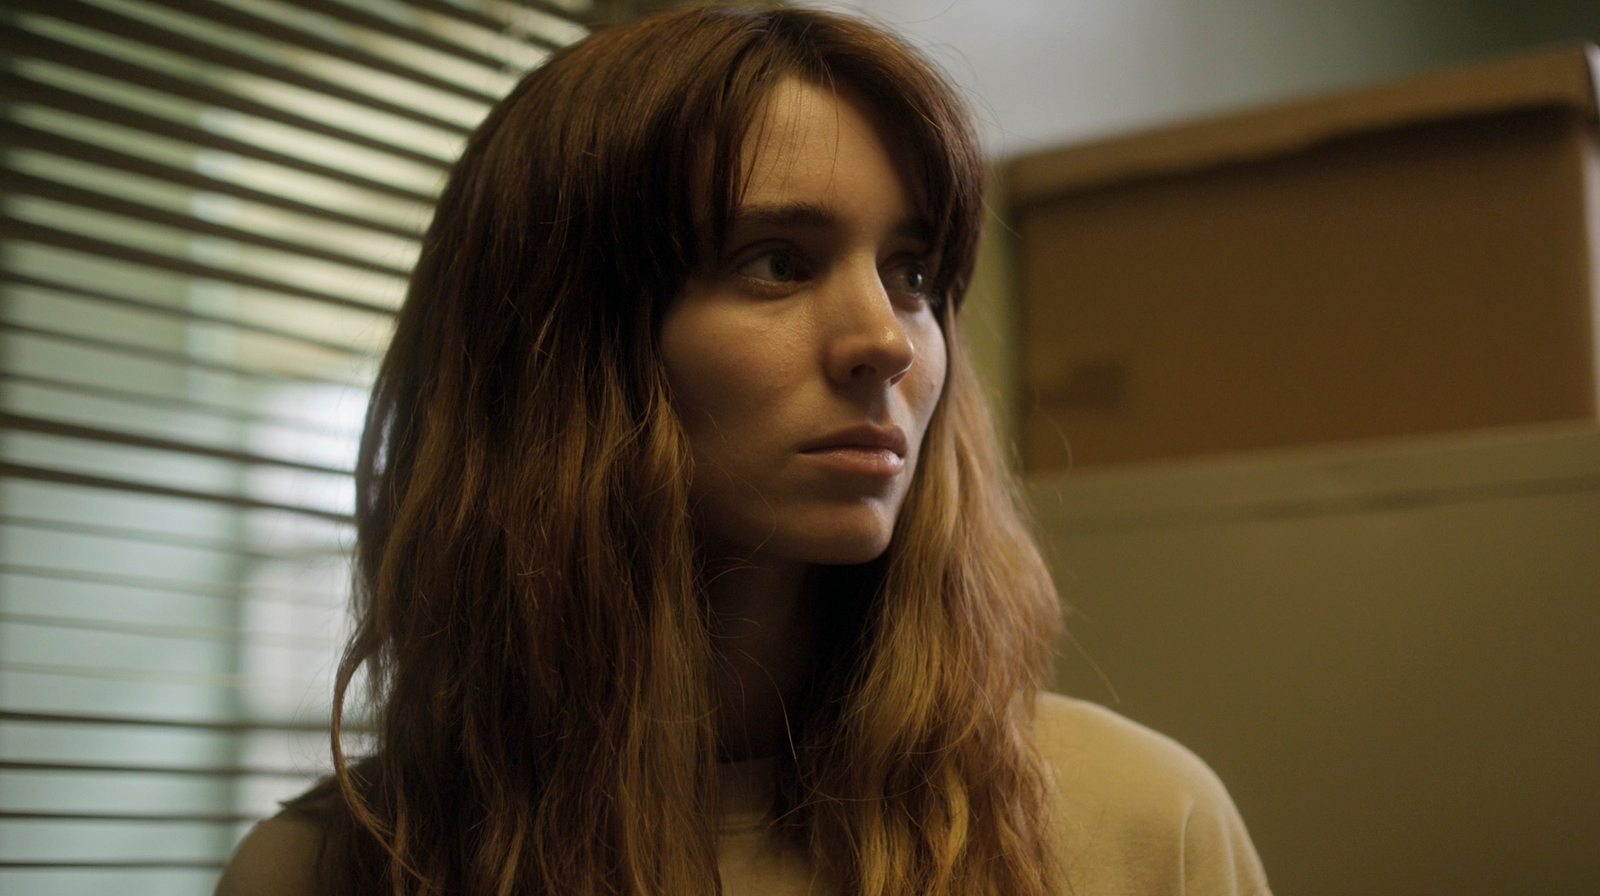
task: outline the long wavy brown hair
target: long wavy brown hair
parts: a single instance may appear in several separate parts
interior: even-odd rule
[[[954,317],[972,270],[982,214],[982,165],[964,108],[934,70],[895,38],[856,20],[808,10],[695,10],[601,31],[532,71],[471,136],[440,200],[373,396],[358,464],[357,625],[337,676],[334,721],[335,777],[290,806],[323,819],[322,880],[329,892],[413,894],[709,894],[721,891],[715,855],[718,810],[712,643],[688,496],[692,456],[675,413],[655,341],[661,315],[731,218],[743,189],[742,146],[774,85],[789,78],[852,91],[903,150],[907,179],[934,225],[949,373],[888,551],[872,564],[823,572],[830,624],[773,806],[782,832],[804,846],[846,895],[1045,894],[1055,878],[1047,840],[1047,777],[1027,732],[1059,619],[1054,591],[1020,515]],[[347,692],[364,668],[373,699],[376,747],[369,757],[347,761],[339,738]]]

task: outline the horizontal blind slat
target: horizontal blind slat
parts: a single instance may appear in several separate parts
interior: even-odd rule
[[[168,438],[161,438],[120,430],[76,424],[36,417],[0,410],[0,429],[30,432],[116,445],[213,458],[253,466],[268,466],[338,475],[349,475],[353,472],[348,469],[243,451],[224,449]]]
[[[394,276],[406,276],[408,268],[382,263],[315,246],[278,239],[246,229],[210,222],[194,216],[180,214],[98,192],[11,170],[0,169],[0,192],[38,197],[151,222],[197,234],[233,240],[242,243],[327,261],[355,268],[372,268]]]
[[[264,816],[233,813],[123,813],[59,812],[0,810],[0,820],[100,821],[150,823],[192,823],[225,824],[252,822],[260,820]]]
[[[205,191],[258,203],[305,215],[408,239],[416,239],[420,231],[299,202],[276,194],[253,189],[194,170],[177,168],[37,129],[21,123],[0,121],[0,143],[11,147],[35,149],[53,154]]]
[[[209,641],[232,644],[254,643],[294,649],[321,650],[327,646],[323,641],[277,633],[259,632],[235,628],[226,629],[166,624],[133,623],[119,619],[112,620],[44,614],[0,611],[0,622],[43,628],[67,629],[148,637]]]
[[[432,195],[263,148],[255,144],[120,106],[26,78],[8,71],[0,73],[0,93],[15,101],[35,103],[86,117],[180,141],[202,148],[221,150],[247,158],[254,159],[413,202],[433,203]]]
[[[162,7],[353,63],[377,71],[401,77],[437,90],[486,103],[493,103],[499,97],[487,91],[477,90],[437,76],[419,67],[408,66],[351,45],[337,42],[311,33],[286,26],[238,8],[210,0],[140,0],[146,4]]]
[[[0,525],[45,530],[148,544],[161,545],[213,552],[249,559],[281,559],[299,562],[336,556],[343,557],[348,553],[343,545],[318,549],[263,549],[259,543],[208,537],[150,529],[139,529],[73,520],[52,519],[18,514],[0,514]],[[94,575],[74,570],[61,570],[12,564],[0,571],[18,574],[70,578],[74,575]],[[221,596],[236,596],[243,588],[241,584],[231,583],[225,586],[217,585],[216,589],[229,589]],[[178,580],[160,579],[158,589],[192,585]],[[197,593],[214,596],[210,591]],[[324,597],[323,592],[317,592],[316,597]],[[101,582],[97,577],[88,581]]]
[[[85,679],[108,683],[156,683],[186,685],[198,689],[246,691],[266,686],[279,686],[286,684],[295,691],[305,692],[307,686],[313,683],[311,679],[288,680],[258,673],[221,674],[217,673],[143,668],[90,667],[59,664],[33,663],[0,660],[0,672],[20,673],[47,677]]]
[[[186,860],[115,860],[93,861],[46,861],[0,860],[0,869],[25,870],[122,870],[126,871],[141,870],[192,870],[219,871],[227,864],[222,859]]]
[[[257,117],[397,156],[419,164],[437,167],[442,171],[449,160],[396,143],[380,140],[359,132],[333,125],[212,86],[176,77],[126,62],[44,36],[0,26],[0,51],[11,51],[14,55],[44,59],[93,73],[134,83],[175,96],[238,113]]]
[[[0,238],[25,243],[35,243],[97,256],[135,263],[157,269],[185,274],[195,278],[224,282],[274,293],[302,298],[367,312],[394,313],[394,309],[380,305],[235,271],[228,268],[127,246],[30,221],[20,221],[8,215],[0,214]],[[292,378],[305,379],[287,374],[282,375]]]
[[[7,461],[0,461],[0,477],[9,477],[17,479],[180,499],[245,509],[279,511],[344,524],[353,523],[353,516],[345,514],[281,502],[269,501],[242,495],[182,488],[119,478],[58,470]]]
[[[200,60],[271,79],[445,130],[465,133],[469,129],[459,122],[351,89],[334,81],[153,25],[113,10],[76,0],[7,0],[20,9],[112,34],[118,35],[187,55]],[[486,98],[474,94],[467,97],[476,102],[487,102]]]
[[[368,349],[338,341],[316,338],[297,332],[216,314],[210,314],[183,307],[177,307],[86,288],[76,284],[61,283],[0,268],[0,284],[32,287],[113,306],[125,307],[159,315],[197,322],[202,322],[275,337],[290,342],[330,350],[359,360],[376,359],[381,354]]]
[[[410,6],[454,16],[466,16],[488,28],[505,29],[514,25],[512,12],[521,9],[533,10],[551,18],[565,21],[585,30],[590,23],[583,14],[571,7],[575,4],[569,3],[560,5],[542,0],[507,0],[503,3],[485,2],[481,0],[404,0]],[[315,3],[319,0],[292,0],[301,3]],[[586,8],[592,5],[585,0],[581,5]]]
[[[211,361],[185,353],[128,344],[81,334],[26,325],[0,319],[0,332],[8,332],[51,341],[181,368],[220,374],[262,382],[298,383],[347,387],[355,384],[345,380],[275,371],[270,371]]]
[[[114,588],[177,594],[227,600],[238,600],[247,596],[302,606],[323,606],[327,604],[328,593],[282,587],[273,588],[242,584],[192,581],[134,574],[111,574],[87,570],[59,568],[17,563],[0,563],[0,574],[107,586]]]
[[[125,716],[94,714],[52,713],[18,710],[0,707],[0,723],[55,724],[77,726],[166,728],[223,733],[241,733],[259,731],[326,733],[329,727],[328,721],[312,722],[251,721],[204,719],[186,719],[151,716]],[[368,733],[371,729],[364,726],[343,725],[345,733],[357,734]]]
[[[491,69],[504,68],[513,61],[482,52],[433,32],[420,25],[407,26],[344,3],[325,0],[286,0],[290,5],[367,30],[386,34],[453,55]],[[428,8],[429,11],[486,31],[499,33],[504,27],[504,23],[491,19],[465,6],[446,5]],[[560,45],[541,35],[528,35],[542,46],[553,49]],[[412,2],[393,4],[400,9],[424,9],[424,5]]]
[[[0,381],[101,398],[142,407],[162,408],[250,424],[262,424],[305,433],[311,436],[348,437],[352,434],[316,424],[307,420],[285,417],[264,412],[252,412],[194,399],[183,399],[139,393],[98,384],[75,382],[50,377],[19,373],[14,371],[0,371]]]
[[[321,773],[291,769],[244,766],[214,767],[59,762],[0,760],[0,771],[45,772],[60,772],[149,775],[170,775],[229,778],[246,777],[264,777],[309,778]]]

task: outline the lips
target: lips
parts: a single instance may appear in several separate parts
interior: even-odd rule
[[[897,426],[880,427],[869,425],[860,425],[847,428],[801,445],[800,452],[810,454],[853,450],[867,452],[888,451],[903,460],[907,452],[907,439],[903,430]]]
[[[881,483],[891,480],[906,468],[907,438],[899,426],[880,427],[864,424],[843,429],[803,444],[799,454],[834,475],[841,475],[855,479],[863,478]]]

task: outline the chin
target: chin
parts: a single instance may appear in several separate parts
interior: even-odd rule
[[[877,559],[888,549],[893,533],[893,517],[884,518],[878,514],[862,514],[865,518],[835,517],[821,521],[810,527],[803,536],[796,539],[791,555],[795,559],[812,564],[845,566],[862,564]]]
[[[858,565],[877,559],[886,551],[891,541],[899,502],[868,502],[842,506],[837,504],[793,510],[780,516],[779,520],[741,520],[741,526],[712,533],[711,542],[729,555],[781,562],[836,566]]]
[[[887,549],[890,539],[886,534],[881,540],[875,538],[871,541],[851,540],[819,547],[811,552],[807,562],[819,565],[848,566],[867,563],[880,557]]]

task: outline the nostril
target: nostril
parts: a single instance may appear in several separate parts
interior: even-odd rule
[[[829,374],[840,381],[858,384],[877,381],[894,382],[913,364],[916,350],[903,323],[898,320],[884,320],[876,313],[878,309],[868,309],[873,313],[863,314],[860,308],[852,308],[853,315],[838,317],[838,329],[828,335]]]

